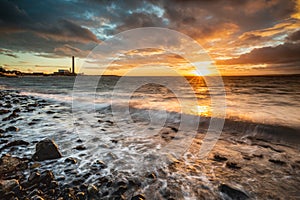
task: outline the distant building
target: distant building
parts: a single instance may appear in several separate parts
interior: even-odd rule
[[[70,73],[70,71],[68,70],[63,69],[59,69],[58,72],[61,73]]]
[[[64,69],[58,69],[58,71],[53,73],[55,75],[69,75],[72,73],[68,70]]]

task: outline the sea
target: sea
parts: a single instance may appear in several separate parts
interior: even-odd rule
[[[292,144],[299,148],[300,140],[300,81],[299,76],[255,76],[209,77],[130,77],[106,76],[49,76],[25,77],[14,78],[0,77],[0,90],[18,91],[20,95],[42,99],[50,102],[47,106],[26,115],[24,119],[14,123],[20,130],[13,137],[30,141],[38,141],[47,137],[53,139],[58,145],[63,155],[75,157],[80,161],[76,170],[80,173],[84,173],[87,167],[94,161],[100,159],[109,166],[103,173],[107,175],[124,176],[131,174],[138,175],[157,170],[159,165],[166,165],[166,161],[161,159],[161,150],[168,148],[184,156],[194,135],[182,134],[179,139],[172,142],[173,137],[169,140],[157,139],[157,135],[161,134],[164,129],[170,128],[175,132],[180,132],[180,125],[183,124],[187,127],[205,135],[213,118],[218,119],[220,134],[228,134],[232,133],[242,138],[247,136],[260,137],[267,141],[272,140],[284,144]],[[25,151],[21,150],[15,153],[16,155],[30,156],[34,151],[34,145]],[[58,176],[66,173],[62,164],[57,164],[53,172]],[[83,152],[74,150],[77,140],[82,141],[87,150]],[[96,181],[97,175],[85,179],[88,183]],[[178,159],[179,155],[168,151],[173,159]],[[33,121],[39,122],[29,126],[28,123]],[[8,126],[3,123],[2,128]],[[202,173],[199,177],[205,178]]]
[[[99,107],[115,102],[119,102],[130,97],[130,107],[142,110],[164,110],[168,112],[184,112],[188,114],[203,116],[211,116],[211,99],[214,94],[210,94],[210,90],[201,77],[188,77],[186,82],[181,84],[183,78],[173,77],[131,77],[126,80],[122,80],[122,84],[126,84],[135,89],[127,88],[119,89],[114,88],[121,78],[116,76],[85,76],[78,78],[70,76],[57,77],[36,77],[0,78],[0,88],[6,88],[15,89],[26,95],[31,95],[60,102],[71,103],[77,99],[80,92],[81,98],[81,103],[91,103]],[[237,121],[243,121],[278,126],[284,126],[300,129],[300,93],[299,89],[300,85],[300,81],[299,76],[235,76],[235,77],[222,77],[224,94],[226,114],[225,118]],[[173,90],[180,90],[180,96],[173,93]],[[143,80],[143,86],[140,81],[133,82],[134,80]],[[165,80],[166,85],[163,85],[161,80]],[[186,100],[181,104],[178,100]]]

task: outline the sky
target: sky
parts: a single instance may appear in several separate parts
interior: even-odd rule
[[[157,44],[167,42],[172,51],[161,48],[133,49],[129,51],[114,52],[114,57],[108,54],[91,57],[90,54],[94,48],[113,38],[124,31],[128,31],[144,27],[156,27],[167,28],[186,35],[196,41],[210,57],[212,63],[208,64],[199,58],[199,62],[203,69],[203,75],[211,75],[215,74],[210,68],[211,64],[223,75],[255,75],[278,74],[300,74],[300,0],[236,0],[232,1],[224,0],[157,0],[144,1],[140,0],[119,1],[99,0],[66,0],[62,1],[48,0],[39,1],[31,0],[22,1],[10,0],[0,0],[0,66],[10,70],[19,70],[25,72],[41,72],[50,73],[62,69],[69,69],[71,65],[71,56],[76,56],[76,67],[78,73],[81,66],[93,65],[86,71],[79,71],[88,74],[103,74],[124,75],[130,70],[139,67],[135,75],[168,75],[167,71],[161,70],[158,66],[163,65],[175,70],[180,74],[187,75],[198,75],[197,71],[179,52],[186,51],[187,47],[185,41],[178,39],[168,40],[166,36],[154,39],[153,43]],[[111,65],[103,71],[100,60],[111,60]],[[137,46],[146,41],[138,39]]]

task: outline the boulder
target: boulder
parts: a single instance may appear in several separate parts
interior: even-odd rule
[[[41,161],[55,159],[61,158],[62,156],[58,149],[57,145],[55,144],[53,140],[48,139],[44,139],[36,144],[36,151],[34,155],[32,157],[33,160],[37,161]]]

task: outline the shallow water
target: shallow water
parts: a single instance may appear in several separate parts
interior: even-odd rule
[[[202,109],[201,116],[196,117],[200,122],[195,135],[194,130],[177,130],[178,126],[181,122],[181,116],[185,114],[193,114],[192,109],[195,104],[191,103],[191,112],[180,114],[180,106],[171,91],[163,87],[153,84],[142,87],[134,93],[130,106],[131,119],[123,118],[122,109],[112,113],[110,103],[111,92],[118,79],[114,77],[108,77],[95,88],[90,87],[88,80],[81,94],[72,102],[72,85],[74,81],[74,77],[24,77],[19,79],[1,79],[2,88],[13,88],[20,91],[20,96],[28,97],[27,103],[34,103],[42,99],[48,100],[31,112],[21,112],[19,120],[3,123],[0,128],[4,129],[11,125],[17,126],[21,130],[13,134],[13,140],[20,139],[30,142],[30,146],[3,150],[2,154],[7,152],[17,156],[31,157],[35,150],[35,143],[46,137],[53,139],[58,145],[64,157],[56,161],[44,161],[40,169],[52,169],[56,177],[64,177],[61,184],[70,184],[77,179],[86,183],[98,184],[103,193],[109,188],[100,184],[102,177],[108,177],[115,182],[133,180],[138,180],[141,186],[136,189],[131,189],[126,193],[127,197],[137,193],[143,193],[148,197],[163,199],[169,196],[178,199],[203,199],[208,196],[212,198],[223,198],[217,187],[221,182],[230,183],[247,192],[254,198],[262,198],[266,189],[270,194],[270,198],[278,196],[286,186],[294,197],[298,195],[296,188],[299,183],[299,133],[298,126],[299,118],[295,117],[297,109],[299,93],[295,88],[300,81],[291,77],[284,87],[283,80],[265,78],[271,83],[262,85],[260,90],[270,87],[277,91],[277,95],[271,92],[259,93],[257,89],[263,82],[262,77],[254,78],[245,77],[239,78],[225,78],[225,84],[228,113],[234,113],[228,116],[223,130],[223,134],[213,150],[206,159],[199,159],[198,154],[209,123],[209,109]],[[202,102],[204,107],[209,107],[209,95],[203,82],[199,80],[189,80],[197,90],[198,103]],[[216,154],[222,154],[242,167],[239,171],[228,168],[224,162],[215,162],[212,157]],[[122,102],[129,94],[118,93],[113,99],[122,108]],[[107,168],[93,171],[93,167],[97,166],[97,159],[107,164]],[[288,163],[282,167],[270,163],[269,159],[278,159]],[[72,157],[78,160],[76,166],[64,162],[67,157]],[[190,100],[193,93],[183,88],[185,99]],[[246,114],[251,110],[260,111],[259,120],[255,118],[256,114]],[[75,148],[82,144],[86,149],[80,151]],[[284,88],[288,90],[285,94],[286,98],[280,94]],[[288,137],[295,144],[284,143]],[[155,174],[155,179],[148,177],[151,173]],[[284,110],[288,113],[285,117],[281,116]],[[13,104],[13,110],[21,104]],[[281,101],[289,102],[289,104],[279,103]],[[97,88],[96,96],[93,92]],[[251,81],[246,85],[245,81]],[[262,154],[262,158],[256,156]],[[149,119],[154,116],[155,120]],[[74,110],[74,101],[76,105]]]

